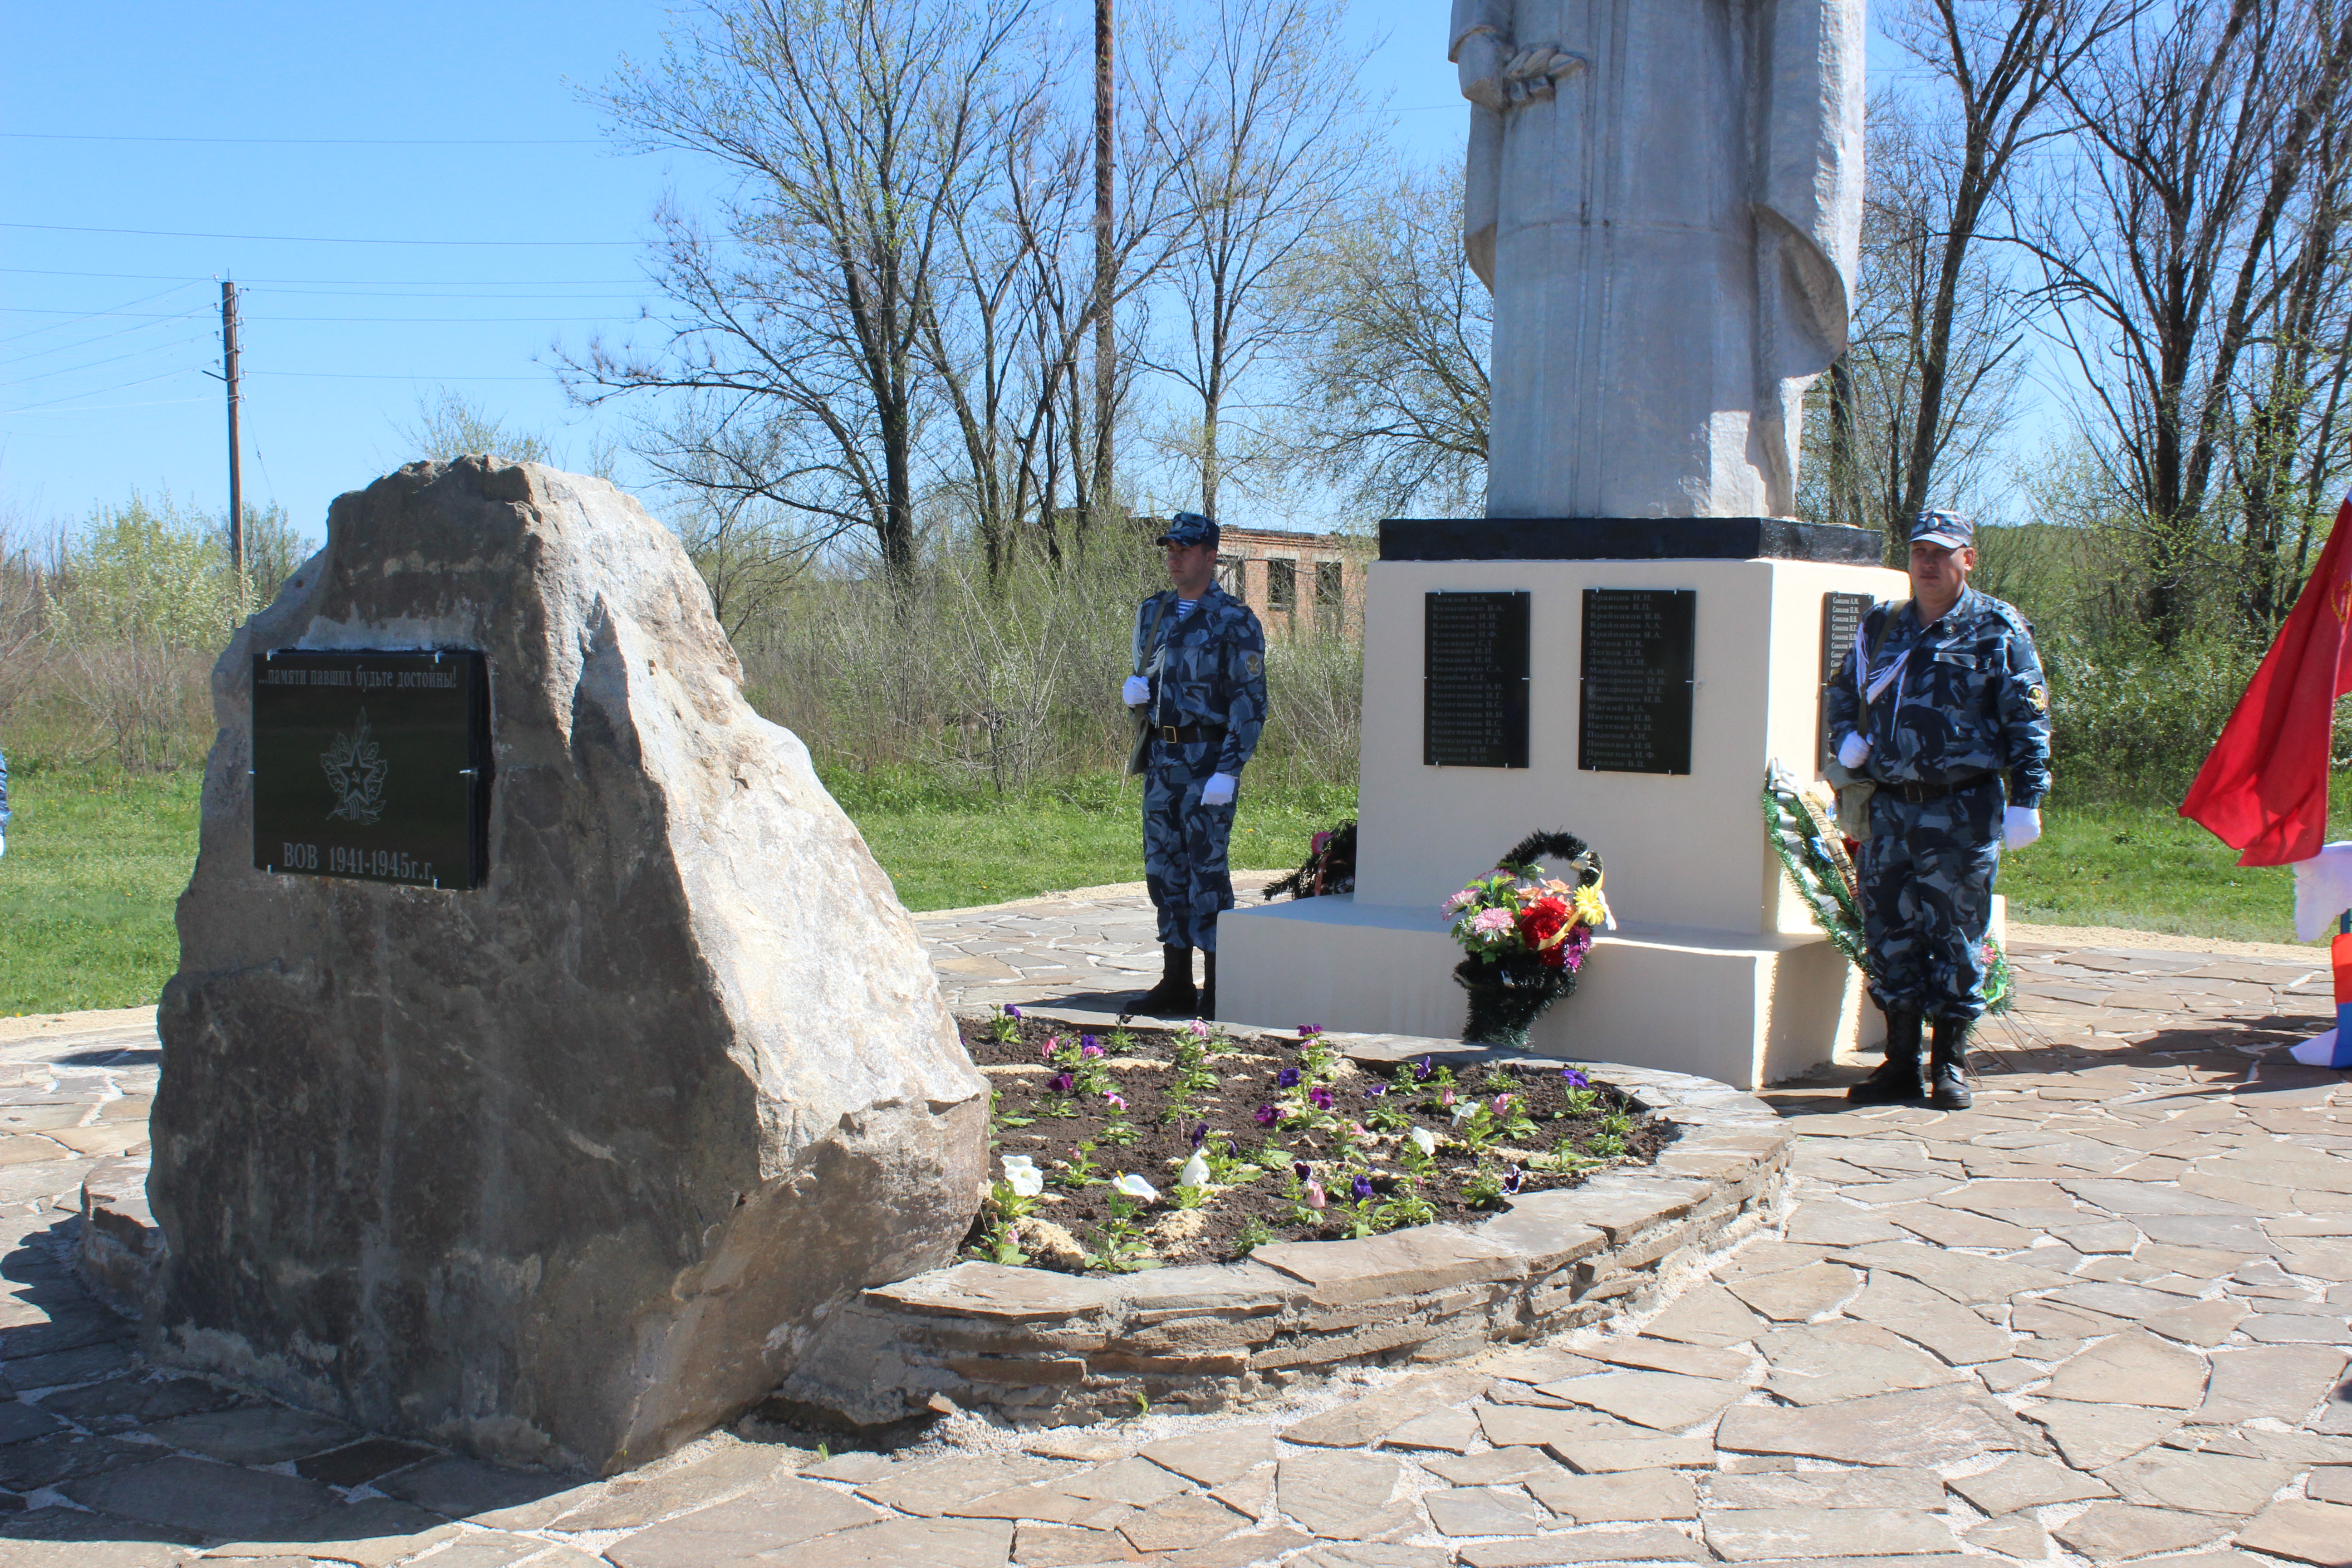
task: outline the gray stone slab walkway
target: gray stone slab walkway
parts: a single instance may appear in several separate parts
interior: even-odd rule
[[[111,1568],[220,1560],[574,1568],[1150,1563],[1179,1568],[1486,1568],[1558,1563],[1876,1563],[1887,1568],[2140,1562],[2173,1568],[2352,1563],[2352,1082],[2286,1061],[2283,1046],[2326,1026],[2329,981],[2314,958],[2015,943],[2024,1005],[1990,1034],[1975,1110],[1846,1110],[1833,1081],[1770,1095],[1803,1137],[1781,1227],[1710,1260],[1647,1322],[1297,1392],[1286,1407],[1022,1435],[955,1415],[897,1455],[819,1453],[727,1433],[609,1482],[503,1473],[138,1365],[124,1322],[80,1294],[61,1263],[78,1184],[101,1159],[137,1149],[156,1067],[152,1024],[137,1013],[0,1024],[0,1208],[14,1227],[0,1278],[0,1563]],[[1099,889],[1083,897],[922,917],[950,988],[966,1005],[1130,990],[1156,954],[1139,900]]]

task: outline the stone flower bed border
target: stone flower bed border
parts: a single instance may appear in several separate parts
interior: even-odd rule
[[[814,1332],[779,1400],[868,1426],[953,1405],[991,1411],[1024,1426],[1082,1422],[1164,1405],[1211,1410],[1249,1401],[1344,1364],[1449,1361],[1498,1343],[1592,1324],[1648,1304],[1664,1272],[1758,1227],[1782,1184],[1795,1135],[1758,1099],[1706,1079],[1602,1063],[1594,1074],[1683,1129],[1654,1165],[1609,1170],[1573,1188],[1519,1196],[1508,1210],[1475,1225],[1433,1224],[1366,1239],[1270,1244],[1243,1261],[1086,1278],[971,1261],[866,1291]],[[1457,1066],[1552,1059],[1419,1037],[1329,1034],[1324,1039],[1351,1060],[1385,1066],[1427,1055]],[[1093,1016],[1024,1007],[1027,1016],[1080,1026],[1100,1023]]]
[[[992,1412],[1022,1425],[1059,1425],[1134,1413],[1139,1401],[1205,1411],[1240,1405],[1347,1364],[1449,1361],[1498,1343],[1591,1325],[1650,1304],[1663,1273],[1759,1227],[1782,1184],[1795,1135],[1767,1105],[1712,1079],[1598,1063],[1595,1074],[1682,1128],[1654,1165],[1607,1170],[1577,1187],[1520,1195],[1507,1211],[1475,1225],[1436,1224],[1357,1240],[1280,1243],[1258,1248],[1247,1261],[1084,1278],[971,1261],[866,1290],[813,1331],[779,1399],[824,1415],[875,1426],[952,1405]],[[102,1161],[85,1183],[78,1263],[83,1279],[118,1309],[134,1313],[159,1241],[144,1202],[144,1159]],[[1457,1066],[1552,1059],[1417,1037],[1332,1034],[1324,1038],[1351,1059],[1385,1066],[1427,1055]],[[1029,1016],[1087,1026],[1096,1016],[1032,1008]]]

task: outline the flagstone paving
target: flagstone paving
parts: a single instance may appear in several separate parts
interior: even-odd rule
[[[614,1480],[509,1473],[138,1364],[127,1323],[81,1292],[64,1266],[82,1179],[139,1146],[158,1060],[151,1017],[141,1012],[0,1023],[0,1213],[15,1225],[0,1283],[0,1563],[132,1568],[200,1561],[555,1568],[1156,1563],[1171,1568],[1487,1568],[1559,1563],[1728,1563],[1892,1568],[2137,1562],[2170,1568],[2352,1563],[2352,1077],[2293,1065],[2283,1047],[2329,1021],[2329,978],[2315,958],[2018,943],[2022,1006],[1988,1031],[1975,1110],[1847,1110],[1833,1081],[1771,1093],[1802,1134],[1780,1227],[1710,1260],[1650,1320],[1436,1367],[1377,1370],[1257,1411],[1017,1434],[957,1414],[892,1454],[799,1448],[755,1421]],[[1157,969],[1149,916],[1131,889],[920,919],[958,1002],[1113,999]]]

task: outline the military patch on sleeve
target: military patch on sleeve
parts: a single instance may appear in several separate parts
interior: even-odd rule
[[[1244,652],[1244,661],[1249,675],[1254,678],[1261,674],[1263,666],[1262,655],[1255,651]]]
[[[2037,684],[2029,688],[2027,699],[2032,707],[2038,712],[2046,712],[2050,705],[2047,691],[2043,686]]]

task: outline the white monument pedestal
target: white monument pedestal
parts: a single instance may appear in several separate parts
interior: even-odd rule
[[[1368,574],[1357,892],[1232,910],[1220,919],[1220,1013],[1245,1025],[1458,1036],[1466,1009],[1440,903],[1529,832],[1567,830],[1600,851],[1619,929],[1596,943],[1577,990],[1538,1022],[1530,1044],[1545,1054],[1696,1073],[1744,1089],[1794,1076],[1877,1040],[1883,1025],[1852,969],[1818,932],[1767,842],[1760,797],[1769,761],[1816,777],[1825,595],[1835,592],[1893,599],[1908,594],[1903,574],[1845,560],[1754,559],[1382,559]],[[1683,589],[1696,593],[1689,773],[1584,771],[1579,765],[1582,616],[1586,589]],[[1423,764],[1424,595],[1468,590],[1530,595],[1528,767],[1436,767]],[[1560,522],[1388,525],[1384,557],[1396,530],[1419,530],[1424,554],[1433,531],[1454,529],[1489,553],[1545,531],[1639,531],[1639,524]],[[1755,520],[1662,520],[1654,526],[1662,546],[1736,540]],[[1860,553],[1849,530],[1805,530],[1765,520],[1762,538],[1810,538],[1815,554]]]

